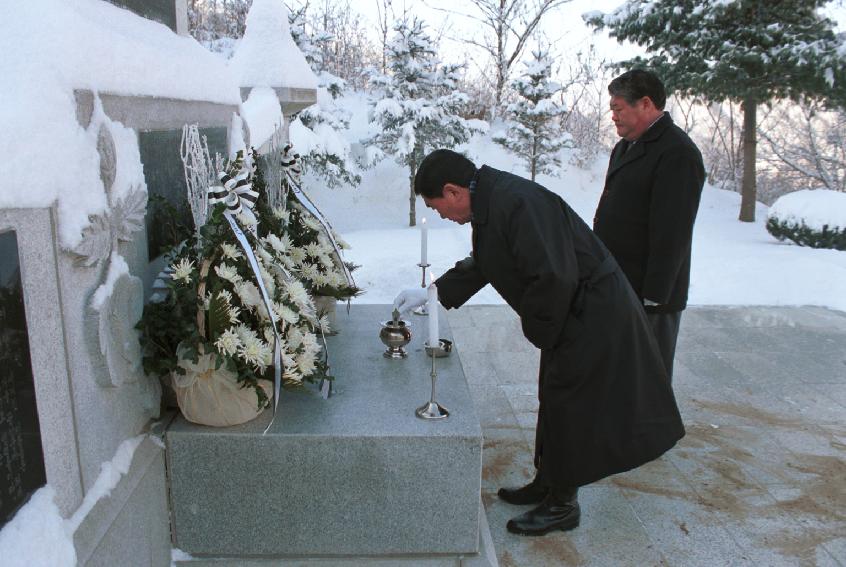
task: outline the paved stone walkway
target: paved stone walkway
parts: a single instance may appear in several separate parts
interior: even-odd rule
[[[676,361],[674,388],[688,433],[668,455],[635,470],[581,489],[582,525],[574,531],[537,538],[514,537],[504,529],[507,519],[527,509],[506,504],[496,498],[497,487],[524,483],[531,478],[539,353],[522,336],[517,318],[507,306],[468,306],[450,313],[450,324],[484,431],[482,496],[501,567],[539,567],[557,565],[634,566],[846,566],[846,314],[815,307],[690,308],[683,316]]]

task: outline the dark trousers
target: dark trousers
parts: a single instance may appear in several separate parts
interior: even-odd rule
[[[647,317],[651,325],[658,343],[659,349],[670,379],[672,382],[673,368],[673,364],[678,334],[680,326],[681,311],[668,313],[647,313]]]

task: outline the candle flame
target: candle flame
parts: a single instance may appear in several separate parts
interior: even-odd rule
[[[427,221],[426,217],[422,217],[421,222],[421,224],[425,224]]]
[[[431,284],[434,284],[436,279],[434,274],[430,271],[429,273],[430,281]]]

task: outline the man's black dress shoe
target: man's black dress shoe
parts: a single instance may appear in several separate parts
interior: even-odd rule
[[[577,489],[573,489],[569,496],[550,493],[538,507],[508,521],[507,528],[509,532],[521,535],[534,536],[541,536],[555,530],[567,531],[576,528],[580,521],[580,508],[577,498]]]
[[[548,488],[540,483],[537,477],[527,485],[516,488],[500,488],[497,494],[500,499],[508,503],[516,505],[521,505],[538,504],[548,495]]]

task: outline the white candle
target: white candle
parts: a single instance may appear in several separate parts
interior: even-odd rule
[[[439,346],[439,340],[438,303],[437,288],[434,280],[434,276],[430,273],[432,282],[427,289],[428,331],[428,345],[434,348]]]
[[[427,264],[427,235],[428,229],[427,222],[425,217],[423,217],[420,224],[421,230],[421,259],[420,263],[423,265]]]

